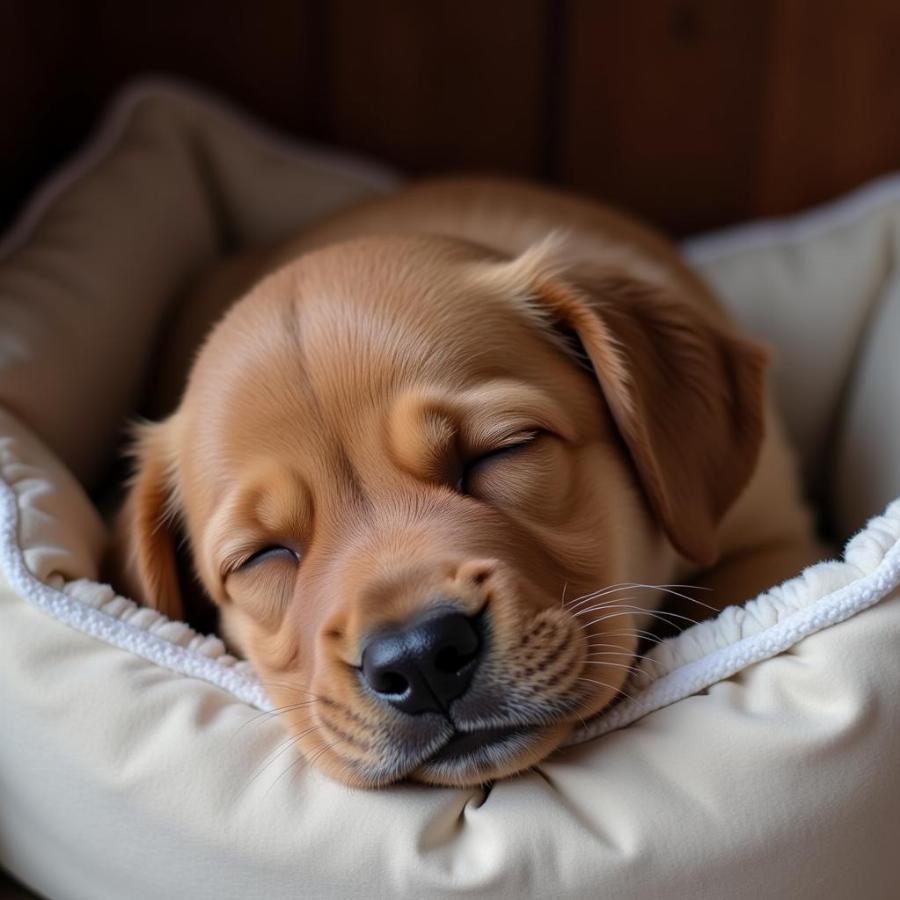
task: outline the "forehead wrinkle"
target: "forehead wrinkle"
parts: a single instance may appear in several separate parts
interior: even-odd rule
[[[336,443],[337,451],[334,456],[333,461],[335,468],[343,477],[343,483],[348,491],[350,500],[354,509],[358,511],[362,509],[371,509],[373,505],[371,498],[365,488],[362,477],[344,448],[340,443]]]
[[[475,248],[442,239],[405,237],[398,245],[397,238],[373,242],[366,249],[350,242],[310,256],[302,278],[306,322],[303,340],[314,372],[313,357],[326,369],[335,351],[342,357],[343,371],[337,376],[346,382],[354,375],[354,393],[375,393],[386,381],[423,372],[436,357],[455,357],[458,365],[476,366],[504,344],[494,332],[517,320],[530,325],[526,314],[501,298],[489,296],[465,276]]]
[[[387,309],[358,302],[339,301],[316,314],[304,341],[310,376],[315,382],[317,392],[333,407],[359,409],[373,406],[396,384],[428,370],[437,356],[448,355],[447,339],[450,335],[449,331],[438,340],[424,328],[415,328],[409,321]]]
[[[530,380],[546,368],[547,354],[558,355],[555,347],[531,323],[502,308],[481,308],[477,317],[463,314],[448,301],[439,319],[424,317],[425,324],[418,328],[416,318],[393,315],[391,310],[350,302],[336,306],[315,317],[315,324],[304,332],[304,349],[311,387],[346,441],[359,440],[359,426],[381,411],[401,392],[429,384],[463,392],[477,382],[498,378],[520,376]]]

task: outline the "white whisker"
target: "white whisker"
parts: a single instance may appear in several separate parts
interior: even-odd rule
[[[663,639],[649,631],[637,629],[625,631],[604,632],[602,636],[607,637],[613,637],[626,636],[630,637],[637,636],[641,638],[657,644],[662,643]]]
[[[292,734],[287,740],[279,744],[275,751],[268,755],[265,759],[262,766],[257,770],[245,784],[241,792],[242,793],[248,789],[252,783],[264,773],[276,760],[280,756],[290,748],[294,747],[303,737],[315,730],[318,726],[314,725],[296,734]]]
[[[592,660],[587,660],[583,665],[593,665],[597,666],[600,665],[624,669],[632,673],[636,672],[638,670],[633,666],[631,666],[620,663]]]
[[[605,608],[614,608],[619,605],[635,598],[631,596],[627,596],[608,601],[581,609],[577,612],[572,614],[572,618],[577,618]]]
[[[717,608],[673,589],[678,588],[688,590],[701,590],[708,591],[712,589],[703,586],[683,584],[654,584],[630,582],[625,582],[606,587],[574,599],[570,603],[568,607],[570,611],[578,608],[595,599],[628,589],[634,589],[655,590],[675,596],[704,607],[713,612],[720,612]]]
[[[617,694],[621,694],[630,700],[634,700],[634,697],[621,689],[602,681],[588,678],[582,676],[575,680],[589,683],[603,687],[613,691]]]
[[[568,606],[570,610],[575,609],[587,602],[597,598],[597,597],[604,596],[617,591],[626,589],[629,585],[626,583],[614,585],[606,587],[585,595],[573,599]]]
[[[234,733],[233,738],[244,728],[262,718],[271,718],[288,712],[295,711],[304,707],[310,706],[318,701],[318,698],[312,698],[295,704],[262,711],[248,719],[239,726]]]
[[[671,618],[682,620],[690,623],[693,625],[699,624],[697,620],[691,618],[683,615],[669,612],[659,611],[649,611],[637,606],[626,606],[620,607],[612,606],[610,608],[611,612],[582,625],[582,629],[586,629],[592,625],[614,618],[626,615],[644,614],[670,625],[675,624],[670,621]]]
[[[607,656],[624,656],[636,659],[641,659],[654,664],[658,664],[657,660],[646,655],[635,653],[608,651],[601,651],[603,650],[592,653],[588,653],[585,657],[585,659],[596,659]]]

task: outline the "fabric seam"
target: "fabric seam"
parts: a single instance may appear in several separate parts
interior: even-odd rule
[[[676,667],[650,684],[635,698],[625,700],[574,734],[567,744],[580,743],[632,724],[646,715],[700,692],[734,675],[752,665],[783,653],[807,637],[846,620],[881,601],[900,585],[900,538],[886,552],[872,571],[819,598],[762,631]]]
[[[172,671],[199,678],[225,690],[237,698],[261,710],[271,709],[271,704],[257,679],[223,665],[215,659],[181,646],[85,604],[38,579],[28,568],[18,538],[20,510],[16,492],[4,476],[0,481],[0,565],[9,584],[26,601],[55,619],[103,642],[135,654]]]

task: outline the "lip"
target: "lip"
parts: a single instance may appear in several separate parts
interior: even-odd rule
[[[427,763],[439,763],[454,762],[468,758],[479,751],[506,743],[510,738],[521,737],[528,733],[529,729],[518,727],[498,727],[465,732],[458,731],[438,750],[428,758]]]

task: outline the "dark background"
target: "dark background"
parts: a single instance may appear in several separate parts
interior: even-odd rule
[[[880,173],[900,168],[900,0],[331,0],[158,0],[154,2],[119,0],[0,0],[0,226],[5,225],[33,187],[81,142],[116,89],[137,74],[160,73],[190,79],[233,100],[279,130],[373,155],[412,174],[468,168],[539,177],[626,205],[678,235],[760,215],[790,212],[840,193]]]

